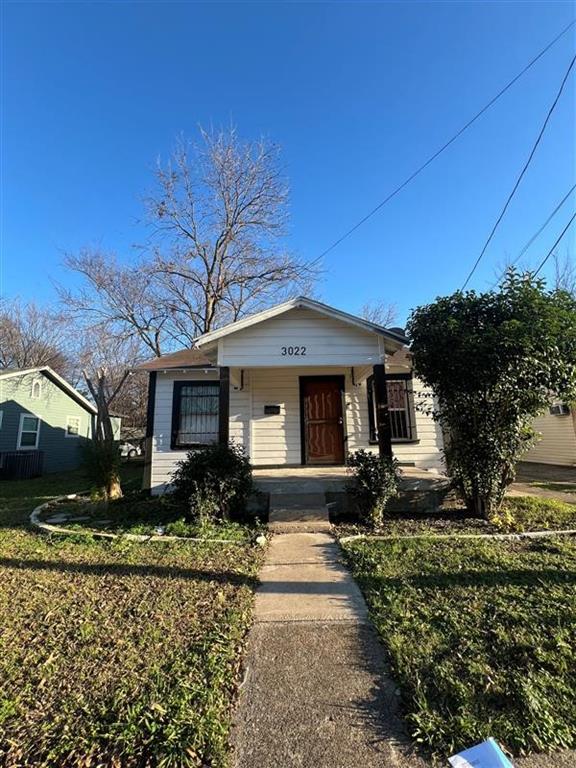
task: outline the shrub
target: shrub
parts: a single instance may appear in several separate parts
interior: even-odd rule
[[[561,289],[547,291],[543,281],[528,273],[521,275],[510,269],[499,290],[482,293],[459,291],[413,311],[408,325],[416,374],[433,390],[436,398],[435,416],[448,434],[445,450],[448,470],[454,484],[472,514],[488,518],[499,510],[507,486],[514,480],[515,464],[533,440],[532,420],[548,406],[551,395],[570,401],[576,394],[576,298]]]
[[[348,465],[352,471],[354,482],[347,488],[357,499],[360,514],[363,520],[376,528],[382,524],[385,506],[389,499],[397,495],[399,478],[398,473],[398,462],[394,459],[385,458],[361,449],[349,455]]]
[[[91,440],[83,446],[83,459],[86,473],[95,486],[94,498],[102,498],[106,501],[120,498],[122,494],[120,479],[120,472],[121,460],[118,442],[113,441]]]
[[[234,444],[209,446],[189,452],[185,460],[179,463],[172,477],[175,498],[184,502],[189,511],[187,519],[238,519],[244,517],[247,499],[252,489],[252,479],[250,462],[242,447]]]

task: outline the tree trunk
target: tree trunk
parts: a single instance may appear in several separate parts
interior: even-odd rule
[[[466,498],[466,506],[468,510],[473,516],[488,520],[490,515],[490,506],[485,497],[479,494],[475,494]]]
[[[123,494],[121,486],[120,477],[115,472],[109,479],[106,486],[106,496],[108,500],[113,500],[121,498]]]

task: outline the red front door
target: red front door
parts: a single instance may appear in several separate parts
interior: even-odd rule
[[[303,435],[303,463],[308,464],[344,464],[344,435],[342,401],[342,392],[343,386],[341,377],[301,377],[301,399]]]

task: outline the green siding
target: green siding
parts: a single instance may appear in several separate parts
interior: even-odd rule
[[[93,416],[46,376],[38,372],[4,379],[0,378],[0,409],[3,413],[0,429],[0,452],[17,450],[17,442],[21,413],[37,416],[41,421],[38,449],[44,452],[43,471],[47,473],[76,468],[81,462],[82,456],[81,447],[91,436]],[[80,431],[78,438],[66,437],[67,417],[80,418]],[[37,379],[42,381],[42,393],[39,399],[32,398],[32,383]]]

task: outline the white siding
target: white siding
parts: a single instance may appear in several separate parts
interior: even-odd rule
[[[250,452],[250,419],[251,399],[249,387],[249,377],[245,372],[244,383],[244,388],[240,390],[231,385],[230,392],[230,406],[229,437],[237,443],[244,446],[247,451]]]
[[[255,466],[293,464],[301,464],[301,450],[299,376],[315,375],[345,375],[345,421],[348,451],[366,448],[376,452],[378,447],[369,445],[369,426],[366,381],[353,386],[349,367],[345,369],[319,367],[313,368],[302,367],[288,369],[256,369],[251,372],[252,418],[252,462]],[[413,463],[420,467],[442,469],[442,437],[440,429],[430,416],[418,410],[416,414],[418,443],[393,444],[394,455],[402,462]],[[425,398],[422,384],[415,379],[414,386],[417,403],[422,401],[430,406],[430,398]],[[279,415],[264,415],[264,404],[279,404],[281,411]]]
[[[410,443],[393,443],[393,455],[402,463],[411,464],[424,469],[444,470],[442,454],[443,442],[442,432],[439,426],[427,412],[433,404],[433,400],[420,380],[414,378],[412,383],[416,410],[415,416],[416,422],[417,441]],[[369,445],[369,428],[366,382],[354,390],[348,408],[348,422],[353,425],[354,429],[349,428],[349,442],[350,450],[356,450],[362,447],[367,447],[377,453],[378,447]]]
[[[542,436],[539,442],[523,457],[523,461],[571,466],[576,465],[576,432],[572,415],[552,415],[548,413],[535,419],[533,426]]]
[[[218,379],[218,371],[199,372],[193,371],[177,371],[175,372],[157,374],[152,445],[151,486],[152,492],[160,493],[164,491],[169,483],[177,462],[185,458],[186,451],[171,449],[172,410],[173,386],[174,381],[187,380]]]
[[[218,361],[220,365],[245,367],[262,366],[290,366],[332,365],[343,366],[380,363],[380,337],[376,334],[306,309],[293,309],[278,317],[267,320],[259,324],[231,334],[220,340],[219,345]],[[305,354],[298,355],[282,354],[282,348],[297,348]]]
[[[283,368],[257,368],[244,372],[244,387],[240,390],[231,385],[230,398],[230,438],[245,446],[254,466],[285,465],[300,465],[301,459],[300,410],[300,376],[329,375],[343,375],[345,379],[345,428],[347,451],[366,448],[375,452],[379,449],[369,443],[369,426],[366,381],[353,385],[350,367],[300,367]],[[171,450],[172,397],[174,380],[218,378],[217,370],[205,373],[187,372],[159,373],[157,377],[154,422],[154,434],[152,445],[151,489],[159,494],[166,489],[177,462],[185,458],[186,452]],[[418,442],[393,445],[394,454],[400,461],[428,469],[442,469],[442,436],[439,428],[429,415],[417,410],[416,417]],[[264,415],[264,405],[280,405],[280,415]],[[414,380],[416,402],[421,401],[417,393],[423,393],[421,382]],[[424,400],[430,405],[430,398]]]

